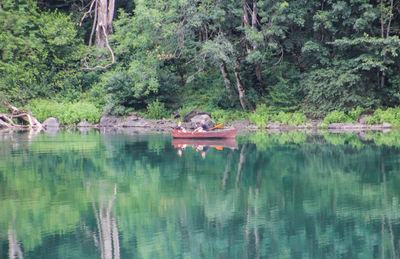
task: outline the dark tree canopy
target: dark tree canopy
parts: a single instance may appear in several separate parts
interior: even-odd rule
[[[0,25],[3,29],[0,33],[0,91],[10,101],[16,104],[24,104],[32,100],[45,98],[73,102],[84,100],[95,103],[100,109],[116,113],[143,108],[156,100],[164,103],[167,109],[192,106],[213,109],[253,109],[261,104],[283,110],[300,110],[317,114],[337,109],[346,111],[358,106],[368,109],[394,107],[400,105],[400,62],[399,57],[400,5],[394,0],[371,1],[363,0],[335,1],[280,1],[258,0],[232,1],[228,0],[186,1],[166,0],[109,1],[105,0],[87,1],[7,1],[1,2]],[[84,68],[96,66],[106,68],[91,71]],[[81,27],[77,25],[86,12],[86,16]],[[91,41],[95,47],[88,49]]]

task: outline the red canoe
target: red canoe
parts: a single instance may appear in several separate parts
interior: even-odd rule
[[[191,132],[186,132],[186,133],[179,131],[174,130],[172,133],[172,137],[175,138],[196,139],[213,139],[217,138],[228,139],[234,139],[236,135],[237,131],[237,129],[226,129],[224,130],[213,131],[203,132],[197,132],[192,134]]]

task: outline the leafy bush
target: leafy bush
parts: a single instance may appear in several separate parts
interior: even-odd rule
[[[183,119],[185,115],[189,113],[189,112],[194,110],[197,109],[196,107],[192,106],[183,106],[185,107],[180,107],[182,108],[178,109],[179,114],[181,119]]]
[[[254,124],[260,127],[265,127],[271,116],[269,108],[267,108],[265,104],[262,104],[257,107],[256,111],[250,114],[249,116],[249,120]]]
[[[319,124],[318,123],[318,128],[322,129],[326,129],[328,126],[328,124],[324,122],[323,122]]]
[[[375,118],[372,116],[370,115],[368,115],[364,117],[365,123],[370,125],[375,124]]]
[[[393,126],[400,126],[400,109],[399,107],[397,108],[388,108],[388,109],[384,111],[381,109],[377,109],[374,113],[374,118],[376,123],[380,123],[387,122],[391,124]]]
[[[281,111],[277,114],[273,116],[272,115],[272,120],[276,122],[277,123],[281,123],[284,125],[299,126],[297,125],[305,124],[307,119],[305,115],[301,112],[289,113],[291,112],[286,113]]]
[[[158,99],[152,103],[148,104],[147,109],[147,113],[148,111],[147,117],[155,119],[161,119],[167,117],[167,111],[164,105],[164,103],[159,102]]]
[[[354,108],[352,109],[348,112],[348,116],[354,121],[358,120],[364,110],[364,109],[359,106],[356,107],[358,108]]]
[[[307,119],[305,114],[301,112],[297,112],[293,113],[280,111],[281,112],[277,113],[275,107],[271,107],[271,106],[267,108],[265,104],[261,104],[254,113],[250,114],[250,121],[258,126],[263,127],[267,124],[268,121],[273,121],[277,123],[281,123],[284,125],[299,126],[297,125],[305,124]]]
[[[303,113],[299,112],[295,112],[294,114],[293,112],[292,118],[292,122],[294,126],[302,125],[302,124],[306,123],[307,119],[306,115]]]
[[[214,110],[212,113],[212,117],[217,124],[223,123],[222,124],[236,120],[242,120],[247,118],[248,117],[248,113],[244,111],[240,111],[224,110]]]
[[[71,103],[59,103],[54,101],[42,100],[34,100],[29,103],[26,108],[32,111],[33,115],[40,121],[42,122],[48,118],[53,117],[57,118],[61,124],[76,124],[85,119],[90,123],[96,123],[100,118],[100,113],[94,104],[89,103],[85,102]]]
[[[342,111],[338,111],[336,110],[327,114],[327,115],[324,119],[324,123],[326,124],[335,123],[352,122],[353,122],[352,118],[351,118]]]

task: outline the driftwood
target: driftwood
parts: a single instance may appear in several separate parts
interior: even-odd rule
[[[32,116],[31,112],[26,110],[21,110],[14,106],[4,101],[0,101],[1,104],[8,109],[10,113],[0,113],[0,128],[4,127],[5,128],[25,128],[38,129],[42,129],[42,125],[36,118]],[[19,123],[15,122],[17,121],[21,122]],[[29,124],[23,124],[24,122]],[[16,121],[13,119],[17,119]]]

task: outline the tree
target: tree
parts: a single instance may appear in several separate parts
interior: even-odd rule
[[[83,20],[94,11],[94,17],[93,21],[92,28],[89,40],[89,47],[93,46],[92,45],[93,37],[95,31],[95,46],[100,49],[107,48],[111,55],[111,62],[104,66],[100,65],[90,68],[86,62],[86,68],[91,70],[99,68],[107,68],[114,64],[115,60],[113,51],[108,41],[109,37],[113,32],[113,20],[114,16],[115,0],[92,0],[89,10],[84,14],[81,20],[80,25],[82,25]],[[92,9],[94,5],[94,10]]]

